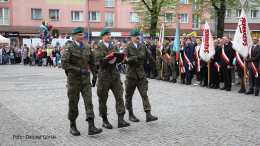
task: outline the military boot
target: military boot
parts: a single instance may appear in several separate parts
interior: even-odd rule
[[[96,128],[94,123],[94,119],[93,118],[88,120],[89,127],[88,131],[88,135],[93,135],[98,134],[102,132],[102,129],[100,128]]]
[[[154,79],[155,78],[154,73],[151,73],[150,78],[150,79]]]
[[[129,123],[125,121],[124,120],[124,113],[120,113],[122,114],[118,114],[118,128],[120,128],[130,126],[130,123]]]
[[[80,133],[77,129],[76,125],[75,120],[70,120],[70,133],[75,136],[76,136],[80,135]]]
[[[162,80],[163,81],[165,81],[166,76],[164,74]]]
[[[156,80],[162,80],[161,76],[158,75],[156,78]]]
[[[174,83],[177,83],[177,80],[175,79],[174,78],[172,82]]]
[[[139,119],[135,117],[135,116],[132,111],[129,111],[129,120],[133,122],[139,122]]]
[[[102,126],[103,127],[108,129],[112,129],[112,126],[109,122],[106,115],[104,116],[102,116],[103,121]]]
[[[169,75],[165,75],[165,80],[163,81],[169,81]]]
[[[151,111],[146,111],[146,122],[148,122],[158,120],[158,117],[152,116],[150,112]]]

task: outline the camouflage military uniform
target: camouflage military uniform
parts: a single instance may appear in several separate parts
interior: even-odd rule
[[[165,54],[166,52],[169,56],[170,54],[171,45],[169,44],[165,44],[167,45],[164,45],[162,52],[163,64],[163,68],[164,74],[165,76],[169,76],[170,74],[171,69],[167,58],[166,58]]]
[[[177,63],[176,58],[176,51],[173,51],[172,48],[170,52],[171,52],[170,62],[170,66],[172,73],[173,79],[176,79],[177,77],[177,65],[176,61]]]
[[[136,48],[132,42],[126,46],[128,47],[123,51],[127,53],[127,58],[123,60],[123,63],[127,64],[127,68],[125,86],[126,96],[125,94],[126,103],[125,105],[128,111],[132,111],[132,99],[136,86],[142,98],[144,111],[149,111],[152,109],[151,108],[147,94],[148,88],[148,81],[147,81],[143,66],[144,61],[143,60],[139,60],[137,59],[137,55],[144,55],[149,62],[151,66],[156,68],[155,62],[150,51],[144,46],[146,45],[141,44]]]
[[[107,108],[106,104],[107,102],[109,89],[111,89],[115,97],[116,101],[116,110],[117,114],[120,114],[125,113],[125,110],[123,98],[123,83],[121,82],[120,75],[119,71],[116,68],[116,63],[118,63],[122,61],[122,59],[121,58],[117,58],[116,62],[112,64],[107,63],[114,57],[110,58],[106,57],[108,55],[113,52],[118,52],[117,46],[110,44],[108,48],[105,46],[103,42],[102,42],[98,44],[98,49],[97,47],[94,51],[95,57],[99,66],[98,74],[97,93],[97,94],[99,98],[99,109],[100,115],[101,117],[107,115]]]
[[[161,74],[162,64],[162,60],[160,51],[158,50],[158,46],[156,49],[156,64],[158,72],[158,78],[161,78]]]
[[[80,73],[80,69],[87,69],[88,65],[89,66],[91,71],[92,72],[94,77],[97,77],[93,54],[90,48],[90,47],[85,44],[80,48],[75,42],[74,42],[67,46],[61,59],[62,64],[62,68],[67,71],[68,71],[67,80],[67,93],[69,100],[69,106],[68,119],[71,120],[75,120],[78,116],[78,104],[80,96],[80,91],[84,100],[85,108],[87,116],[87,120],[90,118],[94,118],[94,114],[93,110],[91,86],[90,80],[90,76],[85,76]]]

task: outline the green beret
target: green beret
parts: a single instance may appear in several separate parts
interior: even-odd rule
[[[100,36],[104,35],[105,34],[110,33],[110,30],[107,28],[106,28],[102,30],[100,34]]]
[[[82,27],[77,27],[70,33],[73,34],[80,33],[84,33],[84,28]]]
[[[140,31],[138,30],[133,30],[130,32],[130,36],[135,36],[140,34]]]

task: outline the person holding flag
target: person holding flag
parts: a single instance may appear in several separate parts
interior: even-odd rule
[[[260,83],[259,74],[258,76],[259,68],[258,70],[259,66],[260,48],[260,47],[257,43],[259,42],[259,38],[257,36],[253,38],[253,45],[248,49],[249,55],[248,53],[248,58],[244,58],[244,62],[245,60],[248,64],[249,76],[249,90],[244,94],[255,94],[253,95],[257,96],[259,95]],[[253,88],[254,87],[255,84],[255,93]]]
[[[169,40],[171,40],[167,37],[164,38],[164,43],[165,43],[162,51],[163,65],[163,70],[164,72],[163,79],[161,80],[165,81],[169,81],[170,73],[171,69],[170,71],[170,55],[169,57],[170,51],[172,46],[169,44]]]
[[[176,81],[177,77],[177,58],[176,60],[177,55],[175,55],[180,53],[178,53],[174,50],[177,50],[178,49],[179,51],[179,44],[179,40],[177,46],[178,48],[172,49],[170,49],[170,54],[171,52],[170,59],[170,67],[172,72],[172,76],[173,76],[172,80],[170,80],[170,82],[177,83],[177,79]],[[171,44],[172,46],[172,48],[174,47],[174,42],[176,40],[174,39],[171,41],[173,44]]]

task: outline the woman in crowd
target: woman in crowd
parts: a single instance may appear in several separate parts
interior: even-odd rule
[[[57,46],[55,46],[52,51],[52,55],[53,65],[55,68],[56,66],[57,52]]]
[[[45,45],[43,45],[42,55],[43,65],[47,67],[47,51]]]
[[[26,48],[24,48],[23,51],[23,59],[24,67],[26,64],[26,60],[28,56],[28,53]]]
[[[15,56],[14,58],[14,53],[12,49],[11,48],[10,55],[10,60],[11,64],[14,64],[14,60]]]
[[[243,62],[243,57],[239,54],[236,52],[236,61],[237,59],[236,63],[235,68],[237,71],[239,78],[239,82],[241,87],[239,91],[237,92],[240,93],[244,93],[245,91],[245,84],[244,75],[244,71],[240,65],[238,61],[238,59],[240,59],[242,63],[242,65],[244,65]]]
[[[94,50],[94,45],[92,45],[90,46],[92,53]]]
[[[195,48],[195,65],[196,63],[195,67],[195,71],[197,79],[197,83],[193,84],[196,85],[201,85],[202,83],[202,75],[201,68],[202,66],[200,64],[200,60],[201,60],[199,55],[201,44],[201,39],[199,38],[196,39],[197,46]],[[199,71],[197,70],[200,69]]]

